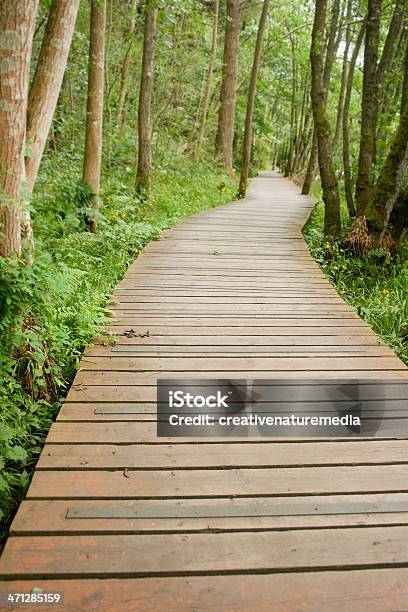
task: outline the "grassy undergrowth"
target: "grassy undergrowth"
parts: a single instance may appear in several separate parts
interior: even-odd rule
[[[0,513],[3,539],[17,506],[24,495],[46,435],[72,380],[84,348],[92,339],[106,320],[106,305],[113,288],[130,264],[150,240],[157,238],[161,230],[171,226],[184,217],[232,200],[236,190],[236,183],[209,164],[193,164],[185,158],[157,170],[149,201],[140,201],[133,193],[134,173],[125,163],[111,168],[104,178],[98,230],[94,235],[85,228],[85,215],[89,198],[84,186],[77,182],[78,164],[73,148],[72,159],[67,152],[59,159],[45,160],[39,185],[32,203],[36,252],[33,266],[20,266],[17,261],[0,260],[0,358],[2,374],[0,380]]]
[[[408,246],[402,247],[392,256],[387,250],[378,248],[361,257],[354,255],[341,240],[332,243],[325,241],[322,230],[324,211],[323,203],[319,201],[303,231],[312,254],[338,292],[372,328],[385,343],[389,345],[408,366]],[[349,223],[346,210],[342,208],[342,224],[345,229]]]

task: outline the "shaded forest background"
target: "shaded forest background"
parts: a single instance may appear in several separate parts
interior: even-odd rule
[[[82,352],[108,317],[107,304],[111,290],[146,244],[183,217],[244,195],[248,178],[261,169],[280,168],[282,173],[320,201],[305,231],[311,250],[335,286],[398,354],[408,362],[406,233],[408,225],[407,183],[408,141],[408,3],[404,0],[259,1],[255,0],[179,0],[165,1],[83,0],[3,0],[0,9],[0,134],[1,186],[0,329],[2,377],[0,383],[0,489],[5,529],[24,491],[47,431],[74,376]],[[10,45],[12,27],[26,32]],[[20,59],[12,67],[13,52]]]

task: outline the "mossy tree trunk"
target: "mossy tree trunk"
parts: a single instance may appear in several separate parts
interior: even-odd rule
[[[355,193],[357,212],[359,216],[364,214],[367,206],[372,196],[373,172],[373,160],[374,156],[378,97],[377,67],[381,12],[381,0],[368,0],[368,9],[365,42],[361,120],[360,145],[358,167],[358,173]]]
[[[331,17],[330,28],[325,56],[324,62],[323,73],[323,88],[326,101],[330,84],[332,70],[337,48],[340,40],[337,35],[338,33],[338,26],[340,14],[340,0],[334,0],[332,8]],[[317,134],[315,129],[314,129],[310,154],[308,165],[302,188],[302,194],[309,195],[316,172],[318,163],[318,153]],[[325,13],[327,13],[327,2],[326,4]]]
[[[327,0],[317,0],[316,4],[310,57],[312,72],[312,84],[311,91],[313,115],[317,138],[319,166],[325,206],[324,234],[333,238],[339,238],[341,230],[339,189],[332,158],[332,140],[331,131],[326,109],[326,93],[324,83],[324,40],[327,5]]]
[[[366,215],[368,227],[374,234],[383,233],[388,225],[389,219],[400,192],[403,184],[407,177],[408,163],[408,43],[407,45],[404,69],[404,79],[401,108],[400,121],[391,144],[389,151],[379,175],[374,191],[373,197],[366,210]]]

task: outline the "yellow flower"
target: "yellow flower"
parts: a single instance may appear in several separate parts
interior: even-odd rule
[[[388,295],[390,293],[388,289],[384,288],[382,291],[382,292],[384,295]]]

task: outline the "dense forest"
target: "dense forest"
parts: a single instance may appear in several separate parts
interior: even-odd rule
[[[83,350],[109,316],[109,294],[128,266],[151,240],[183,217],[245,196],[248,180],[260,170],[276,168],[319,201],[304,232],[312,252],[338,290],[404,360],[408,362],[408,268],[406,263],[408,223],[408,0],[304,0],[275,2],[262,0],[0,0],[0,355],[2,374],[0,382],[0,489],[5,527],[25,490],[46,434],[75,373]]]

